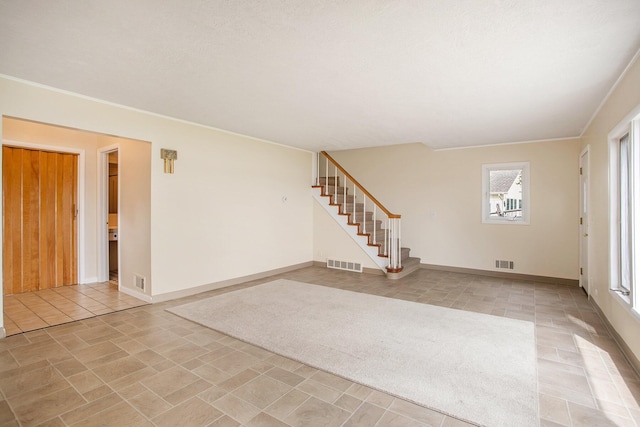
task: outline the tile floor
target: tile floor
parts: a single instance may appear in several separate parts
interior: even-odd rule
[[[67,286],[20,294],[4,296],[4,323],[7,336],[51,326],[89,318],[147,304],[146,302],[119,292],[117,283],[109,282],[92,284]]]
[[[284,358],[177,317],[165,311],[167,307],[279,278],[284,278],[459,309],[521,319],[535,323],[538,354],[538,380],[541,426],[640,426],[640,380],[625,360],[580,288],[423,270],[393,282],[381,277],[311,267],[269,278],[165,303],[154,304],[9,337],[0,341],[0,425],[165,426],[419,426],[460,427],[468,424]]]

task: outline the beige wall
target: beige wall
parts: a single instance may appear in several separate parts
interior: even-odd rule
[[[79,232],[83,243],[81,259],[82,265],[79,283],[90,283],[98,281],[98,234],[100,230],[98,226],[98,148],[117,144],[120,151],[120,179],[127,184],[121,186],[120,206],[122,210],[119,231],[121,238],[124,232],[125,239],[119,242],[122,260],[121,285],[134,290],[132,277],[134,272],[142,274],[150,279],[150,174],[151,155],[149,143],[45,124],[11,118],[3,117],[2,138],[4,143],[10,142],[33,144],[40,146],[83,151],[84,183],[83,189],[84,205],[81,214],[85,226]]]
[[[151,247],[149,276],[153,278],[152,294],[155,296],[312,261],[313,217],[311,191],[309,184],[311,172],[311,153],[180,121],[105,103],[6,78],[0,78],[0,115],[21,118],[73,128],[150,142],[151,168],[150,235]],[[164,174],[160,148],[176,149],[178,153],[174,174]]]
[[[153,288],[151,265],[151,143],[103,135],[98,135],[98,149],[118,145],[118,172],[119,200],[118,223],[119,270],[120,286],[140,292],[134,285],[134,273],[145,277],[145,294],[151,295]]]
[[[47,126],[39,123],[2,117],[2,139],[3,143],[15,142],[80,151],[84,151],[84,209],[79,213],[84,219],[84,231],[81,236],[84,245],[83,264],[82,268],[83,272],[79,277],[80,283],[89,283],[97,281],[97,253],[96,202],[97,169],[96,150],[98,135],[93,133],[85,132],[54,126]]]
[[[579,266],[578,189],[578,168],[580,145],[578,140],[556,141],[439,151],[434,151],[421,144],[417,144],[335,152],[330,154],[392,212],[402,214],[403,245],[411,248],[412,256],[421,257],[421,263],[495,271],[495,259],[514,260],[516,273],[571,279],[577,279]],[[507,225],[483,224],[481,219],[482,165],[492,163],[530,161],[531,181],[531,225]]]
[[[583,135],[582,146],[589,147],[590,157],[590,227],[589,231],[590,241],[589,251],[590,267],[590,281],[591,295],[614,327],[634,353],[640,360],[640,319],[626,308],[609,289],[609,237],[608,188],[608,133],[612,131],[628,113],[640,104],[640,62],[636,61],[628,70]]]
[[[331,259],[345,261],[358,262],[362,264],[364,268],[368,268],[379,270],[379,268],[361,248],[341,227],[335,220],[318,202],[314,200],[313,205],[314,226],[313,241],[314,247],[314,261],[325,263],[327,259]]]

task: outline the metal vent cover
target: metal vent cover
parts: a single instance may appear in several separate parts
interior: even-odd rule
[[[362,263],[347,261],[335,260],[331,259],[327,259],[327,268],[337,269],[356,272],[363,273],[363,268]]]
[[[514,261],[504,260],[496,260],[495,263],[495,268],[500,269],[508,269],[513,270],[514,268]]]
[[[134,274],[134,285],[135,287],[140,289],[144,291],[145,287],[146,278],[138,274]]]

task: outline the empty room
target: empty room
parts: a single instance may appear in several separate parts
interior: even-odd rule
[[[0,321],[0,426],[505,426],[640,426],[640,124],[640,4],[637,0],[495,1],[168,1],[164,2],[0,0],[0,137],[2,141],[2,317]]]

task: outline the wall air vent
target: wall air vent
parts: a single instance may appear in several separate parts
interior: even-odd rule
[[[513,270],[514,268],[514,261],[502,260],[496,260],[495,263],[495,268],[500,269],[506,269]]]
[[[134,285],[135,287],[140,289],[144,291],[145,287],[146,278],[138,274],[134,274]]]
[[[362,273],[363,271],[363,267],[361,263],[352,262],[346,261],[327,259],[327,268],[331,268]]]

